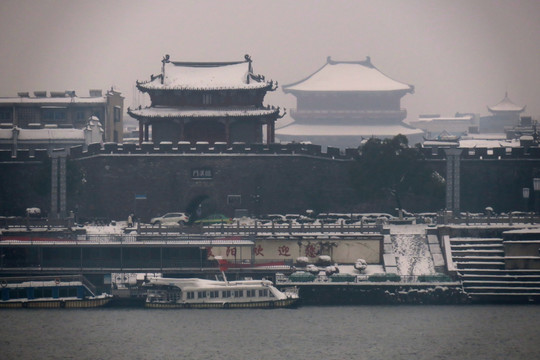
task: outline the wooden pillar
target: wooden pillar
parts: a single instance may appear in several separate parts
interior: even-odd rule
[[[275,123],[276,122],[272,121],[270,123],[270,133],[271,131],[270,143],[275,143]]]
[[[144,126],[142,122],[143,121],[139,121],[139,145],[142,144],[143,140],[143,133],[144,135],[143,126]]]
[[[267,144],[269,144],[273,142],[272,140],[271,142],[272,134],[272,121],[268,120],[266,124],[267,126],[266,130]]]
[[[144,125],[144,141],[149,141],[149,124],[147,123],[145,124]]]

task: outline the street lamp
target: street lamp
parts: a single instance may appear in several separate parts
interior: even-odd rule
[[[530,195],[530,188],[523,188],[522,191],[522,193],[524,201],[524,210],[527,211],[528,211],[528,203]]]

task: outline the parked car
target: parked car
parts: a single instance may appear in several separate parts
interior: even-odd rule
[[[153,225],[183,225],[187,224],[189,220],[189,216],[186,214],[182,212],[176,212],[172,213],[168,213],[162,216],[153,218],[149,221]]]
[[[214,214],[205,218],[194,221],[194,224],[203,225],[219,224],[223,223],[226,224],[231,223],[234,221],[232,219],[222,214]]]

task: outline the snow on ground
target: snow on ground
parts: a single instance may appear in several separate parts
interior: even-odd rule
[[[124,229],[128,226],[126,221],[115,221],[108,225],[85,225],[84,227],[86,230],[87,234],[94,235],[101,235],[118,234],[122,234]]]
[[[393,234],[425,234],[427,228],[427,224],[420,224],[404,225],[388,224],[390,225],[386,225],[390,228],[390,233]]]
[[[366,269],[362,271],[358,271],[358,270],[354,268],[354,265],[338,265],[340,275],[341,274],[349,274],[358,275],[360,274],[365,275],[380,274],[385,272],[383,265],[371,264],[366,267]]]
[[[425,234],[426,230],[426,225],[390,225],[392,245],[393,251],[396,257],[397,266],[399,275],[412,275],[435,274],[433,260],[427,243],[427,239]]]

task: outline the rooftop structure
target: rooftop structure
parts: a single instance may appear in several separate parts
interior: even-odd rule
[[[156,76],[152,75],[148,81],[137,83],[137,89],[150,95],[151,106],[144,108],[128,109],[128,113],[139,121],[139,142],[150,141],[150,132],[153,143],[188,141],[194,143],[202,141],[211,143],[224,142],[230,144],[234,142],[263,143],[263,127],[266,127],[266,139],[268,143],[274,142],[274,124],[276,119],[280,117],[280,109],[272,106],[264,106],[263,101],[267,91],[275,91],[278,82],[266,81],[265,76],[253,74],[252,61],[247,54],[243,61],[227,62],[173,62],[167,54],[162,61],[161,73]]]
[[[458,114],[453,117],[443,117],[439,115],[420,115],[419,119],[410,122],[411,125],[426,132],[426,138],[433,138],[444,132],[446,132],[453,135],[460,136],[468,134],[473,129],[477,132],[478,122],[478,115],[472,114]]]
[[[400,99],[408,93],[414,93],[414,86],[397,81],[385,75],[372,64],[369,56],[363,61],[336,61],[328,57],[326,64],[303,80],[282,87],[284,91],[297,97],[297,110],[291,113],[294,122],[277,130],[278,138],[283,141],[310,141],[321,145],[341,147],[357,147],[363,139],[373,137],[392,137],[398,134],[406,135],[412,141],[421,141],[423,131],[413,128],[402,122],[406,117],[406,110],[400,108]]]
[[[88,121],[91,117],[97,118],[103,128],[105,141],[121,143],[123,138],[123,98],[120,93],[112,88],[104,94],[101,90],[89,90],[89,97],[78,97],[74,91],[34,91],[32,96],[27,92],[19,92],[17,97],[8,97],[0,98],[0,127],[6,129],[16,127],[22,129],[30,129],[34,130],[47,128],[50,133],[53,128],[62,129],[77,129],[82,130],[87,127]],[[61,131],[52,136],[56,138],[64,136],[71,136],[69,131]]]

